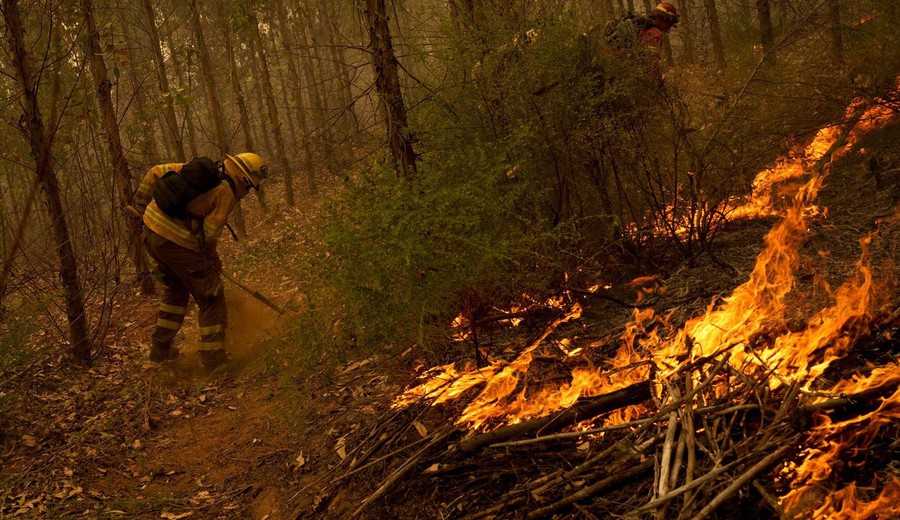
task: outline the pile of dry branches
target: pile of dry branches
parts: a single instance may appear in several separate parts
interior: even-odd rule
[[[757,517],[792,518],[807,515],[812,511],[784,510],[780,497],[788,491],[793,464],[810,445],[810,432],[824,420],[844,420],[869,414],[897,390],[900,376],[852,395],[832,395],[777,381],[776,373],[729,363],[736,348],[762,348],[768,337],[762,334],[748,345],[726,346],[713,354],[683,365],[677,370],[602,396],[580,400],[572,407],[549,416],[501,426],[486,432],[472,432],[447,424],[454,404],[433,408],[425,403],[392,413],[355,440],[356,447],[338,468],[313,512],[318,515],[335,504],[330,500],[341,490],[366,490],[350,508],[333,514],[356,517],[397,516],[444,518],[526,518],[575,517],[580,518],[643,517],[696,519],[742,517],[741,508]],[[863,364],[891,365],[899,351],[895,338],[900,324],[900,311],[881,315],[859,341],[862,354],[851,355],[829,376],[838,379],[862,369]],[[866,459],[852,477],[892,474],[887,466],[897,461],[888,449]],[[611,411],[640,404],[644,414],[629,422],[596,428]],[[443,424],[428,433],[423,423]]]

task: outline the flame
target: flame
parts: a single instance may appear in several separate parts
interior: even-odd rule
[[[877,410],[833,424],[827,416],[819,416],[819,423],[806,443],[811,446],[803,453],[804,461],[793,470],[794,474],[790,492],[782,497],[782,503],[787,513],[798,514],[809,509],[809,503],[821,502],[814,517],[843,518],[883,518],[894,517],[900,510],[900,480],[895,476],[884,487],[879,497],[869,503],[859,498],[855,483],[851,483],[838,491],[823,498],[818,497],[818,490],[822,483],[835,478],[851,458],[863,454],[884,427],[900,420],[900,388],[889,397],[883,399]],[[869,376],[855,376],[834,386],[832,392],[857,392],[873,388],[889,387],[900,382],[900,363],[874,369]]]
[[[819,129],[812,142],[799,152],[779,159],[774,167],[760,171],[752,183],[752,192],[745,202],[726,211],[730,219],[757,218],[778,215],[774,200],[778,194],[777,187],[790,180],[799,179],[808,174],[811,167],[823,158],[840,137],[842,130],[841,125],[833,125]],[[897,115],[896,103],[892,103],[882,98],[877,98],[866,108],[859,120],[849,132],[847,139],[840,149],[834,151],[831,157],[832,161],[848,154],[859,142],[864,135],[872,131],[883,127],[893,121]],[[864,106],[864,101],[858,98],[850,104],[845,112],[844,120],[852,120]]]
[[[818,379],[834,361],[844,356],[861,334],[867,331],[877,300],[867,249],[873,235],[860,239],[862,252],[853,275],[834,291],[827,290],[830,303],[811,315],[802,329],[757,342],[761,334],[785,330],[789,309],[786,299],[796,286],[795,274],[800,264],[800,247],[808,233],[808,220],[815,210],[813,205],[834,160],[853,151],[864,134],[896,119],[897,109],[882,101],[870,106],[856,101],[848,107],[845,119],[856,124],[822,128],[805,148],[777,161],[775,166],[759,173],[749,200],[731,211],[731,218],[781,214],[781,220],[766,234],[765,243],[747,280],[719,302],[711,301],[704,313],[688,320],[680,330],[669,326],[668,317],[657,315],[653,309],[634,309],[633,320],[624,327],[615,355],[603,362],[574,368],[568,382],[534,385],[527,377],[536,349],[563,323],[580,318],[581,309],[577,304],[550,325],[512,361],[495,360],[483,368],[468,366],[458,371],[453,364],[437,367],[423,374],[421,382],[398,397],[393,406],[400,408],[426,398],[433,406],[455,399],[480,386],[455,422],[474,430],[515,423],[570,407],[583,398],[608,393],[656,376],[657,387],[687,362],[725,350],[730,351],[729,364],[745,373],[767,373],[771,390],[798,381],[807,389],[822,386]],[[878,497],[864,496],[855,483],[839,483],[843,460],[864,450],[887,424],[900,418],[900,389],[873,412],[833,424],[826,415],[819,416],[798,463],[786,464],[780,473],[792,483],[781,503],[790,514],[815,511],[814,517],[871,518],[899,512],[900,478],[885,480]],[[829,394],[855,393],[883,385],[900,384],[900,365],[894,364],[842,381],[827,390]],[[603,419],[605,425],[622,424],[652,413],[651,404],[632,406],[613,412]],[[603,345],[566,338],[559,342],[562,358],[573,362],[577,354]],[[782,210],[774,209],[779,184],[791,179],[805,179]],[[629,284],[651,290],[659,281],[640,277]],[[566,298],[546,300],[543,305],[565,306]],[[839,490],[826,496],[820,490],[837,485]],[[576,428],[585,429],[591,426],[585,422]]]

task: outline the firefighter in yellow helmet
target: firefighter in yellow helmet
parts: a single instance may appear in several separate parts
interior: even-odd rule
[[[211,372],[226,362],[225,339],[227,312],[221,275],[222,265],[216,247],[230,214],[239,202],[251,189],[257,190],[261,181],[268,175],[267,163],[255,153],[242,153],[234,156],[228,155],[222,163],[215,163],[205,158],[195,159],[188,163],[169,163],[155,166],[145,175],[136,195],[132,214],[141,215],[145,226],[144,242],[148,252],[157,262],[164,286],[156,328],[152,336],[150,360],[159,362],[176,359],[180,353],[172,344],[185,316],[190,296],[199,306],[200,356],[206,369]],[[184,216],[178,217],[164,211],[154,196],[154,185],[171,171],[186,177],[189,171],[195,171],[201,166],[218,169],[218,176],[211,179],[214,187],[191,198],[186,203]]]

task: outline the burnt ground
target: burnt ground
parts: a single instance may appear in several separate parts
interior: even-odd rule
[[[323,504],[321,493],[355,455],[355,442],[386,417],[390,400],[414,379],[424,360],[412,348],[396,357],[374,355],[354,360],[333,369],[298,373],[282,369],[291,361],[280,354],[290,321],[231,288],[230,346],[239,370],[232,380],[204,380],[192,344],[196,335],[195,317],[186,324],[185,356],[172,366],[156,367],[144,361],[155,316],[155,298],[136,295],[116,309],[117,319],[91,369],[65,366],[58,355],[47,355],[0,392],[0,516],[30,518],[292,518],[315,510],[310,516],[343,517],[368,495],[388,471],[377,467],[353,477]],[[871,257],[886,305],[897,306],[896,265],[900,236],[894,216],[900,182],[896,172],[882,179],[880,187],[864,165],[864,157],[854,155],[837,162],[818,203],[828,209],[827,217],[813,218],[798,277],[798,293],[814,293],[828,300],[823,280],[833,287],[852,275],[861,251],[858,239],[879,228],[880,233],[871,246]],[[737,275],[702,256],[694,268],[678,267],[662,282],[667,290],[648,299],[660,315],[671,311],[676,324],[701,311],[715,297],[725,295],[749,274],[765,234],[776,219],[732,223],[715,244],[717,255],[735,267]],[[582,324],[596,336],[616,334],[630,317],[631,310],[606,300],[591,300]],[[291,289],[291,278],[275,265],[247,275],[255,285],[281,303],[301,300]],[[387,505],[372,508],[369,516],[421,517],[430,508],[417,497],[389,496]],[[896,127],[863,144],[890,164],[900,165]],[[411,438],[438,427],[451,416],[451,411],[433,407],[415,420],[419,425],[403,433]],[[259,241],[276,244],[294,238],[278,223]],[[521,341],[515,332],[497,335],[497,343]],[[225,258],[239,264],[242,252],[234,246]]]

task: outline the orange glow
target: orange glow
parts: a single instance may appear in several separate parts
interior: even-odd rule
[[[751,195],[745,202],[727,211],[729,219],[756,218],[779,214],[775,204],[779,186],[790,180],[800,179],[809,173],[810,168],[823,158],[843,132],[839,125],[825,127],[819,130],[811,143],[803,150],[779,159],[774,167],[759,172],[753,182]],[[854,149],[864,135],[873,130],[881,128],[895,120],[897,116],[897,109],[881,99],[876,99],[860,118],[858,123],[853,128],[848,130],[848,137],[839,150],[834,151],[830,159],[834,160],[844,156]],[[863,104],[862,100],[856,100],[846,109],[845,120],[850,120]]]
[[[841,395],[900,384],[900,363],[873,369],[865,376],[859,375],[833,385],[823,383],[820,377],[832,363],[845,356],[862,334],[870,332],[870,321],[879,303],[878,288],[869,266],[868,248],[872,235],[860,239],[861,253],[853,274],[836,289],[826,288],[827,303],[803,316],[805,327],[787,327],[789,317],[793,325],[800,309],[786,299],[796,287],[796,274],[800,261],[800,247],[806,238],[813,205],[834,160],[853,151],[865,133],[896,120],[896,112],[882,102],[867,107],[853,128],[837,125],[821,129],[807,147],[781,159],[757,176],[750,198],[730,211],[729,218],[781,215],[781,219],[769,230],[750,276],[723,299],[710,302],[704,312],[687,320],[681,329],[670,326],[668,316],[660,316],[652,309],[634,309],[631,322],[624,327],[615,354],[609,359],[574,368],[566,382],[537,384],[527,376],[538,348],[564,323],[579,319],[582,310],[576,303],[511,361],[495,360],[484,368],[443,365],[424,373],[418,385],[410,388],[393,402],[398,409],[424,399],[434,406],[466,395],[466,406],[455,422],[472,430],[485,430],[562,410],[584,398],[605,394],[654,377],[655,394],[665,403],[665,381],[687,363],[727,350],[731,367],[747,375],[766,374],[771,391],[795,382],[808,391],[828,386],[827,395]],[[805,450],[779,471],[779,479],[790,481],[790,491],[780,499],[788,515],[836,518],[884,518],[900,516],[900,477],[882,478],[877,492],[863,493],[856,483],[840,482],[844,463],[872,443],[885,426],[900,419],[900,389],[869,413],[833,424],[826,415],[816,416],[817,424],[803,444]],[[608,344],[574,337],[559,339],[559,349],[547,349],[567,363],[575,362],[579,354]],[[656,405],[649,403],[619,409],[603,418],[604,426],[622,424],[654,413]],[[628,285],[648,291],[659,282],[653,277],[638,277]],[[844,119],[853,121],[864,107],[861,101],[852,103]],[[792,195],[779,194],[779,185],[789,180],[799,181]],[[561,297],[544,301],[541,305],[565,308],[568,300]],[[453,323],[461,331],[466,325],[461,316]],[[577,425],[578,430],[592,427],[588,422]],[[779,197],[788,201],[776,209]]]

